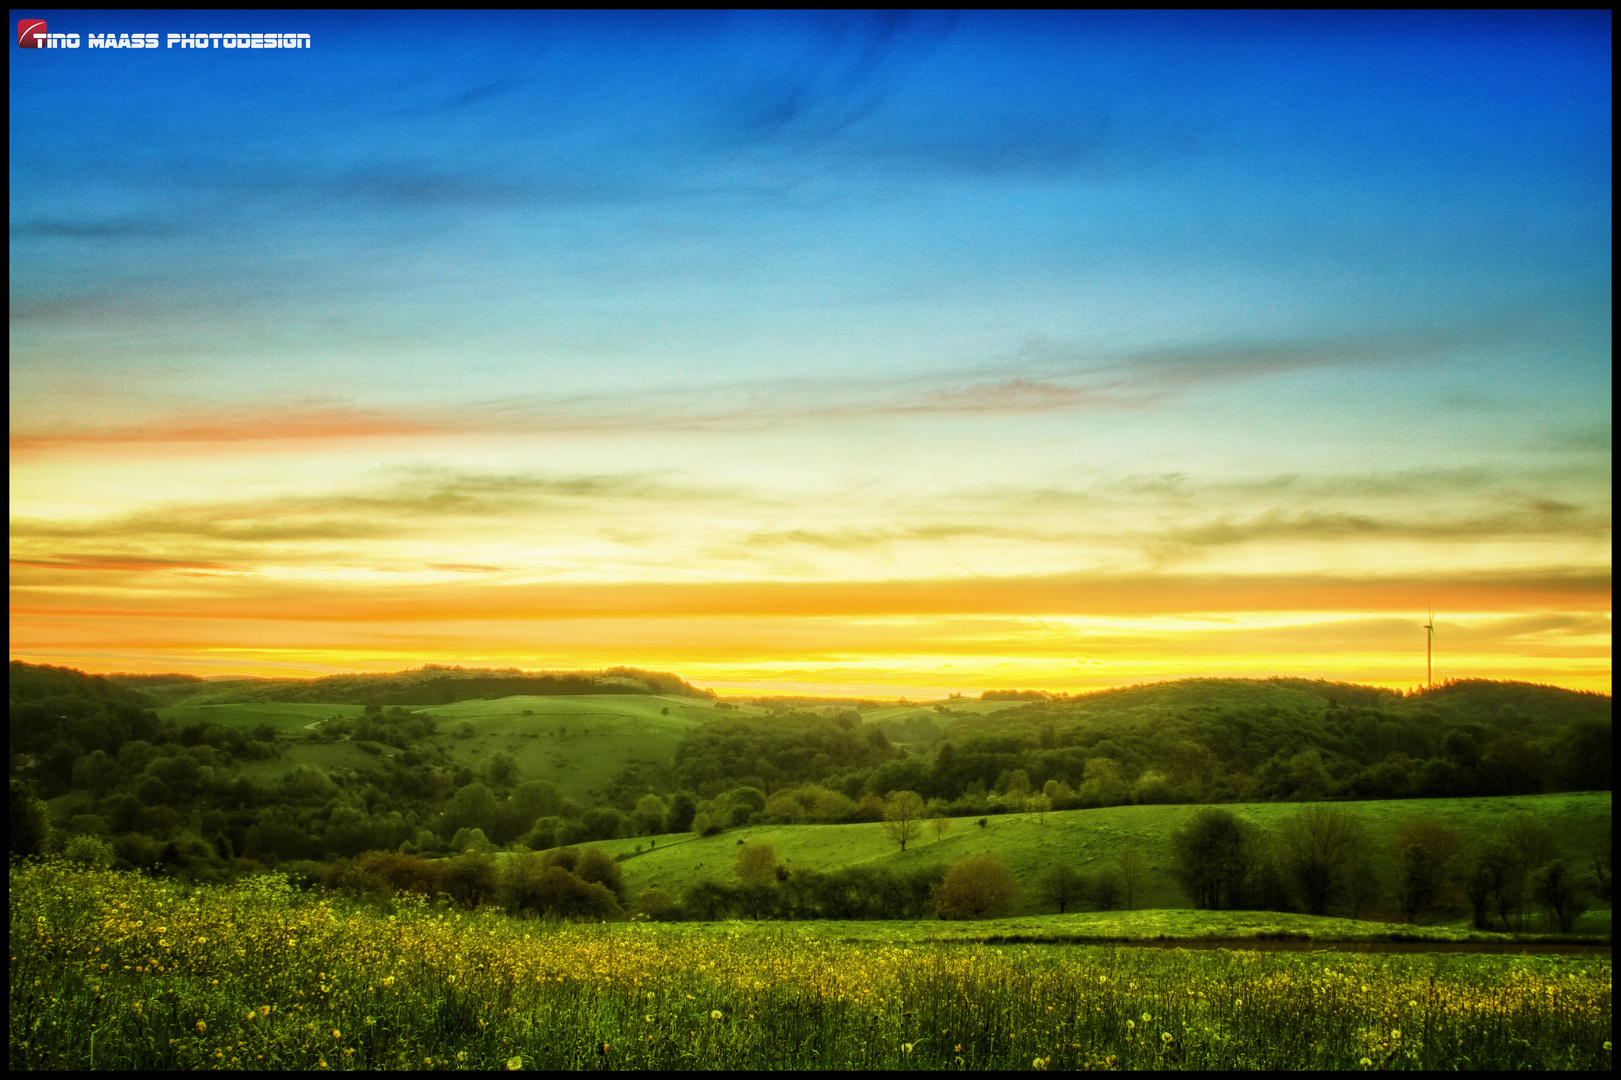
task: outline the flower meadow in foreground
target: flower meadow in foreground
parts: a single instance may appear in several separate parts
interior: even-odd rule
[[[780,924],[552,924],[401,902],[388,911],[295,893],[271,876],[228,887],[199,887],[47,862],[11,869],[10,1063],[12,1068],[862,1068],[1610,1068],[1610,958],[1388,955],[846,942]]]

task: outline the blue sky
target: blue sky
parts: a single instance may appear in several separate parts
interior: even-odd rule
[[[487,565],[532,580],[917,580],[945,574],[1210,573],[1609,575],[1610,24],[1608,14],[610,14],[41,13],[57,32],[302,31],[312,50],[15,50],[11,66],[13,558],[77,555],[201,561],[334,580],[361,573],[362,551],[266,549],[141,530],[157,514],[255,518],[243,498],[388,501],[426,483],[446,507],[497,476],[531,494],[477,510],[478,534],[526,535],[561,512],[532,493],[587,478],[645,492],[635,506],[570,505],[566,536],[475,551],[464,521],[401,524],[401,565]],[[657,488],[671,526],[659,543],[629,525]]]

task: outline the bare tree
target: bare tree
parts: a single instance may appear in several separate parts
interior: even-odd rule
[[[1577,890],[1575,876],[1561,859],[1554,859],[1543,866],[1533,875],[1531,885],[1537,903],[1544,908],[1549,920],[1562,933],[1569,933],[1576,918],[1587,909]]]
[[[1428,819],[1405,822],[1397,831],[1391,845],[1392,862],[1395,868],[1394,889],[1401,911],[1412,921],[1440,901],[1447,882],[1456,876],[1457,863],[1463,850],[1463,842],[1457,831],[1449,826]]]
[[[924,802],[915,791],[894,791],[885,799],[883,813],[886,830],[891,838],[897,841],[903,852],[909,841],[917,838],[921,833]]]
[[[1330,904],[1349,891],[1350,876],[1365,857],[1366,839],[1360,820],[1342,807],[1320,803],[1307,806],[1284,823],[1281,853],[1284,873],[1293,886],[1302,905],[1312,915],[1323,915]]]
[[[1092,903],[1100,910],[1112,911],[1122,903],[1124,896],[1124,884],[1118,870],[1113,867],[1106,867],[1091,878],[1089,890]]]
[[[1145,897],[1149,881],[1150,865],[1140,849],[1134,846],[1127,846],[1117,851],[1113,864],[1120,881],[1123,906],[1128,910],[1134,909]]]

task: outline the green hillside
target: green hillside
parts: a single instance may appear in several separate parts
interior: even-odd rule
[[[562,697],[522,696],[462,702],[420,711],[438,722],[441,734],[454,734],[465,722],[473,732],[470,738],[451,737],[445,744],[453,762],[477,769],[501,751],[514,757],[524,778],[548,781],[563,797],[580,799],[632,766],[645,770],[651,783],[667,777],[681,740],[694,725],[719,716],[737,717],[762,714],[764,710],[747,706],[721,711],[711,702],[681,697],[637,695],[595,695]]]
[[[589,794],[631,768],[642,770],[650,784],[667,783],[677,746],[694,725],[714,718],[742,718],[765,715],[764,709],[744,705],[721,709],[707,699],[639,694],[596,694],[560,696],[522,695],[489,700],[477,699],[406,711],[435,720],[439,733],[436,742],[445,750],[449,763],[478,771],[500,752],[513,757],[523,779],[547,781],[565,798],[589,802]],[[281,737],[277,758],[238,762],[240,772],[262,784],[271,783],[300,766],[313,765],[326,770],[369,768],[400,753],[393,747],[374,748],[375,754],[346,739],[332,742],[306,742],[329,717],[361,717],[364,707],[353,704],[284,702],[243,702],[222,704],[168,706],[154,710],[159,718],[182,726],[205,723],[249,731],[270,724]]]
[[[1202,807],[1174,806],[1129,806],[1047,813],[1044,822],[1033,813],[991,816],[983,829],[972,819],[952,819],[949,832],[937,840],[930,827],[902,853],[881,824],[750,826],[703,838],[684,835],[605,842],[602,847],[623,858],[622,868],[631,893],[656,885],[675,895],[699,880],[732,881],[737,848],[743,842],[769,842],[787,867],[829,871],[867,863],[903,871],[934,864],[952,864],[974,855],[990,855],[1005,863],[1025,888],[1021,912],[1031,914],[1044,910],[1034,886],[1043,871],[1059,861],[1084,870],[1101,870],[1123,846],[1138,846],[1152,867],[1149,891],[1140,907],[1185,908],[1192,906],[1172,876],[1171,835]],[[1413,819],[1431,820],[1456,828],[1467,841],[1486,840],[1510,816],[1526,812],[1553,831],[1565,857],[1581,864],[1601,850],[1610,821],[1610,792],[1515,797],[1384,801],[1339,803],[1359,816],[1367,830],[1379,879],[1390,875],[1389,844],[1399,826]],[[1302,808],[1300,804],[1230,804],[1227,809],[1271,831]],[[1578,930],[1608,933],[1608,911],[1593,912]]]

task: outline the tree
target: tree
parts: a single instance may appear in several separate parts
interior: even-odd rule
[[[1044,825],[1046,813],[1052,809],[1052,800],[1043,793],[1030,796],[1026,802],[1026,809],[1037,814],[1039,824]]]
[[[696,800],[689,791],[676,791],[668,801],[668,811],[664,824],[664,833],[679,833],[690,831],[697,808]]]
[[[1123,882],[1117,868],[1106,867],[1091,878],[1088,883],[1088,891],[1090,900],[1097,909],[1105,911],[1112,911],[1122,903],[1124,892]]]
[[[9,783],[10,853],[15,856],[37,856],[47,854],[53,847],[54,834],[47,807],[25,783],[13,778]]]
[[[739,880],[748,885],[767,885],[774,881],[777,875],[778,861],[773,846],[763,842],[753,842],[742,845],[739,849],[733,866]]]
[[[1536,901],[1545,911],[1550,922],[1557,926],[1560,933],[1569,933],[1576,919],[1585,909],[1577,890],[1575,876],[1567,867],[1562,859],[1554,859],[1536,871],[1532,878],[1531,888]]]
[[[1005,770],[998,779],[997,789],[1005,793],[1008,802],[1017,810],[1023,810],[1031,789],[1028,773],[1023,769]]]
[[[1089,759],[1084,766],[1084,779],[1078,794],[1085,804],[1091,806],[1118,805],[1126,800],[1127,787],[1122,777],[1118,763],[1114,759],[1099,756]]]
[[[1145,898],[1149,882],[1150,866],[1140,849],[1134,846],[1129,846],[1116,851],[1115,866],[1121,885],[1123,906],[1128,910],[1132,910]]]
[[[932,817],[930,823],[933,831],[936,837],[937,843],[948,832],[951,826],[951,819],[942,813],[935,813]]]
[[[511,787],[516,783],[521,771],[514,757],[509,753],[502,751],[493,756],[487,766],[487,773],[492,783],[498,787]]]
[[[891,839],[896,840],[904,852],[907,842],[921,835],[924,803],[921,797],[914,791],[894,791],[885,799],[883,813],[886,830]]]
[[[1604,841],[1601,850],[1595,853],[1589,864],[1589,879],[1595,893],[1600,901],[1608,903],[1612,900],[1612,829],[1607,827],[1605,831]]]
[[[1065,913],[1068,907],[1075,905],[1082,898],[1084,886],[1084,878],[1076,869],[1066,864],[1054,864],[1041,877],[1039,883],[1040,894],[1043,901],[1057,907],[1059,914]]]
[[[1424,845],[1415,841],[1409,843],[1398,852],[1396,862],[1397,899],[1400,909],[1410,923],[1415,921],[1417,916],[1433,905],[1443,878],[1432,854]]]
[[[614,894],[616,900],[624,895],[624,883],[620,864],[605,850],[599,847],[590,847],[581,853],[572,872],[583,882],[599,884]]]
[[[1149,770],[1144,772],[1132,786],[1133,801],[1139,804],[1163,804],[1175,801],[1175,793],[1169,781],[1159,771]]]
[[[1174,873],[1199,908],[1215,909],[1238,902],[1255,858],[1254,828],[1225,809],[1207,808],[1196,813],[1185,827],[1173,834],[1172,843],[1175,862]]]
[[[1018,885],[1004,863],[987,856],[978,856],[963,861],[950,869],[935,891],[936,912],[941,919],[978,919],[1007,913],[1017,903]]]
[[[1322,916],[1331,904],[1349,891],[1350,876],[1364,859],[1365,835],[1360,819],[1342,807],[1333,804],[1319,803],[1307,807],[1285,821],[1282,832],[1282,867],[1301,905],[1309,914]]]
[[[1392,862],[1395,868],[1394,889],[1401,911],[1412,921],[1440,901],[1442,889],[1453,876],[1456,862],[1463,848],[1463,842],[1456,830],[1434,821],[1416,820],[1404,823],[1397,831],[1391,845]]]
[[[664,801],[655,794],[648,794],[639,798],[632,815],[639,835],[650,835],[662,831],[668,808]]]
[[[1500,829],[1502,838],[1516,853],[1528,873],[1533,872],[1559,856],[1558,847],[1551,830],[1530,815],[1522,812],[1508,819]]]

